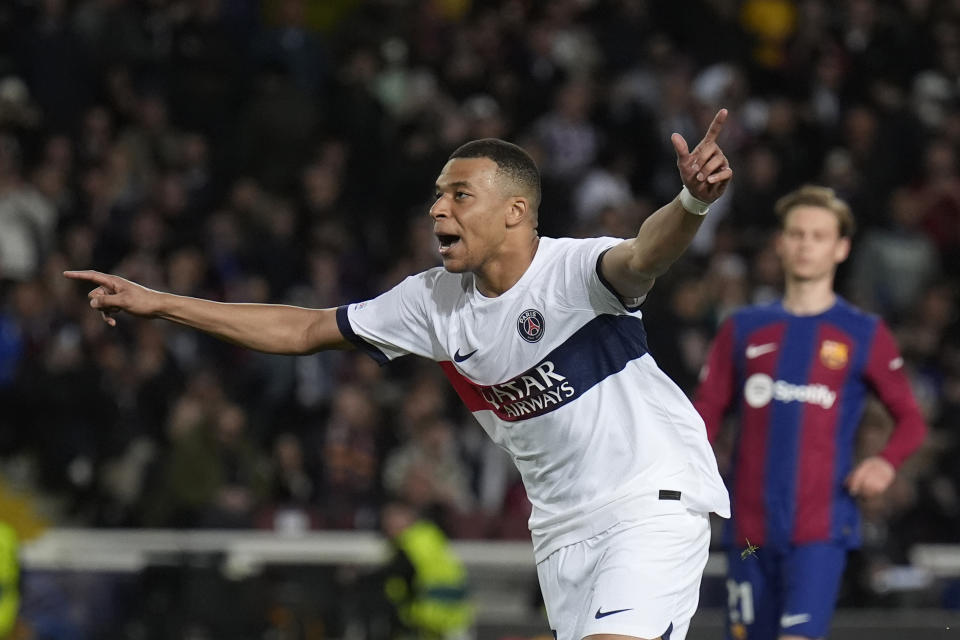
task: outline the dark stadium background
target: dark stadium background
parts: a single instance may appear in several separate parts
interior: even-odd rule
[[[776,297],[781,275],[770,243],[775,197],[806,182],[828,184],[852,205],[859,223],[853,256],[838,275],[842,294],[884,318],[894,330],[932,433],[886,495],[865,505],[865,547],[851,557],[833,638],[948,638],[960,633],[960,548],[960,423],[960,258],[960,2],[928,0],[555,0],[4,0],[0,5],[0,520],[14,524],[24,539],[23,619],[39,638],[361,638],[366,570],[377,564],[377,512],[386,495],[397,492],[423,505],[471,555],[483,640],[546,633],[524,530],[528,507],[517,477],[448,390],[435,365],[408,359],[382,368],[354,353],[285,358],[247,352],[167,324],[123,318],[110,329],[87,306],[83,288],[59,276],[65,268],[109,270],[159,289],[229,301],[273,301],[320,307],[365,299],[438,260],[426,213],[435,177],[451,150],[468,139],[491,136],[517,141],[535,155],[544,177],[543,235],[632,235],[645,217],[680,188],[668,135],[676,130],[695,140],[720,105],[730,110],[722,142],[736,175],[685,257],[655,287],[644,307],[651,350],[661,366],[689,393],[719,321],[737,306]],[[719,638],[725,597],[720,568],[705,577],[702,608],[690,638]],[[862,426],[863,451],[876,450],[891,426],[883,412],[871,407]],[[314,541],[317,562],[270,561],[296,540]],[[369,544],[347,558],[351,538]]]

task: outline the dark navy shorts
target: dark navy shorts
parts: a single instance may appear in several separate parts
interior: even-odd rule
[[[811,638],[823,638],[827,635],[846,561],[847,548],[831,543],[812,543],[779,550],[760,547],[742,558],[743,549],[733,549],[728,554],[727,592],[728,596],[726,639],[731,640],[775,640],[781,635],[796,635]]]

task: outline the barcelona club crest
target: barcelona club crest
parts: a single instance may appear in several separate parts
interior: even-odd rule
[[[822,363],[830,369],[837,370],[843,369],[847,364],[849,357],[848,345],[841,342],[830,340],[824,340],[821,345],[819,354]]]
[[[538,310],[532,309],[528,309],[521,313],[518,319],[517,327],[520,335],[525,341],[532,343],[538,342],[543,337],[545,326],[544,317]]]

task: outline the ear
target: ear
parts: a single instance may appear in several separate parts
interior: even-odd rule
[[[845,261],[849,255],[851,248],[851,241],[849,237],[842,237],[839,241],[835,251],[835,260],[837,264],[839,264]]]
[[[533,214],[529,201],[526,197],[520,196],[514,196],[509,199],[506,220],[507,227],[513,227],[527,221]]]

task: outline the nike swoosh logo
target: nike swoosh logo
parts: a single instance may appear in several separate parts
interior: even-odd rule
[[[466,360],[476,353],[479,349],[475,349],[475,350],[463,355],[461,355],[458,348],[456,352],[453,357],[454,361],[458,363],[462,362]]]
[[[764,343],[766,344],[754,345],[749,345],[746,347],[745,354],[747,359],[753,359],[774,351],[778,348],[776,343]]]
[[[890,361],[889,366],[890,371],[896,370],[900,368],[904,365],[904,361],[902,357],[896,357]]]
[[[810,620],[811,618],[810,614],[786,614],[781,617],[780,624],[782,629],[802,624]]]
[[[617,610],[614,610],[603,612],[599,607],[595,615],[595,619],[600,619],[612,615],[623,612],[633,610],[629,608]]]

